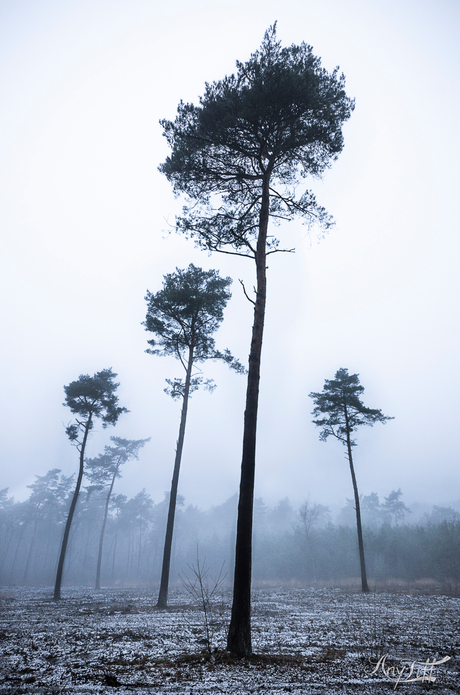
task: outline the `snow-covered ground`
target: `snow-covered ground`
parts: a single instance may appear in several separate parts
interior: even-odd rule
[[[143,694],[162,693],[204,694],[289,693],[296,695],[311,693],[391,693],[398,674],[391,666],[405,669],[396,688],[415,695],[419,693],[460,693],[460,599],[446,596],[393,593],[354,593],[336,589],[260,589],[253,592],[252,628],[254,659],[237,661],[224,652],[229,613],[229,596],[215,603],[211,631],[212,656],[204,653],[205,633],[203,614],[185,591],[172,592],[168,611],[154,610],[156,594],[147,591],[118,589],[93,590],[64,587],[62,602],[52,602],[52,589],[4,589],[0,593],[2,610],[0,618],[0,693],[95,694],[114,692]],[[408,677],[411,663],[439,660],[447,656],[451,659],[425,673],[437,680],[401,682]],[[388,653],[375,674],[369,659],[375,662]],[[410,678],[418,676],[416,667]]]

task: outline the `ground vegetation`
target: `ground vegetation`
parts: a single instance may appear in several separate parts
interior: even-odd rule
[[[307,693],[388,695],[393,690],[398,673],[387,669],[406,665],[406,677],[411,664],[451,657],[426,675],[435,677],[435,682],[400,683],[397,690],[405,688],[413,695],[421,695],[429,690],[446,695],[457,694],[460,674],[460,639],[458,629],[459,598],[412,593],[373,593],[351,592],[338,589],[255,588],[253,599],[253,656],[238,660],[225,650],[231,595],[227,592],[213,626],[214,650],[207,651],[202,612],[185,591],[171,591],[169,611],[156,611],[151,592],[133,589],[89,590],[81,587],[66,591],[66,602],[54,603],[44,589],[8,589],[1,592],[0,632],[2,643],[2,660],[0,666],[0,693],[22,695],[34,693],[71,695],[105,695],[112,691],[123,694],[150,695],[154,692],[207,694],[264,693],[303,695]],[[386,670],[375,668],[379,658],[386,656]]]

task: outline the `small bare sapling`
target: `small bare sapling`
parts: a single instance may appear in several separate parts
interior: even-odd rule
[[[197,548],[197,556],[195,565],[188,565],[190,571],[190,575],[185,577],[181,576],[180,579],[184,588],[198,606],[203,615],[203,623],[205,635],[205,652],[211,655],[213,651],[213,643],[218,623],[217,614],[223,614],[218,605],[218,596],[222,589],[226,576],[223,562],[217,577],[212,576],[206,564],[206,558],[201,562]]]

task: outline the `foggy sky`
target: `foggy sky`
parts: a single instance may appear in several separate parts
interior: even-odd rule
[[[248,260],[204,253],[170,230],[181,204],[156,168],[169,153],[158,119],[174,117],[179,100],[197,102],[206,82],[221,79],[259,47],[265,30],[276,20],[282,44],[308,42],[329,71],[339,64],[347,79],[347,95],[356,98],[356,108],[344,130],[346,148],[321,181],[310,182],[320,202],[335,217],[336,225],[322,241],[298,221],[271,230],[295,253],[269,256],[266,328],[263,350],[257,449],[256,494],[271,504],[287,496],[297,505],[305,499],[340,506],[353,494],[344,449],[336,442],[321,443],[311,420],[311,391],[319,391],[341,366],[360,374],[364,404],[396,419],[358,432],[355,462],[360,493],[384,496],[401,487],[404,500],[448,505],[458,499],[459,294],[458,179],[459,50],[460,6],[456,1],[317,0],[181,2],[121,1],[7,1],[0,4],[0,47],[1,259],[1,487],[22,500],[35,476],[59,467],[67,475],[78,469],[77,453],[65,437],[64,426],[73,418],[63,404],[63,386],[81,375],[110,367],[118,374],[120,403],[131,411],[113,428],[96,427],[86,454],[96,456],[113,435],[134,439],[152,437],[137,462],[127,464],[116,491],[132,496],[144,487],[158,503],[170,485],[181,406],[163,394],[164,379],[182,375],[178,362],[145,354],[149,335],[144,330],[145,292],[160,290],[163,275],[193,264],[233,277],[233,294],[215,342],[245,361],[249,350],[253,306],[243,297],[238,278],[250,289],[254,283],[254,264]],[[217,391],[193,394],[190,405],[179,489],[186,503],[206,507],[223,502],[238,490],[246,378],[212,363],[204,365],[205,376],[216,378]]]

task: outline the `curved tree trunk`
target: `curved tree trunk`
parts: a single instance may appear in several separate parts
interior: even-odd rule
[[[257,416],[259,391],[261,354],[266,302],[266,245],[269,214],[269,185],[270,177],[267,172],[263,183],[262,198],[256,256],[257,287],[249,362],[244,423],[243,444],[238,512],[232,613],[227,642],[227,649],[238,656],[248,656],[252,653],[251,634],[251,586],[252,564],[252,536]]]
[[[80,456],[79,473],[66,524],[63,537],[56,575],[54,594],[54,600],[56,601],[61,599],[61,587],[63,570],[68,541],[73,517],[77,502],[83,476],[84,466],[84,454],[87,440],[91,424],[92,416],[90,415],[86,424],[82,443],[80,451]]]
[[[192,369],[193,365],[193,345],[189,350],[189,355],[185,381],[180,424],[170,495],[163,559],[161,579],[157,608],[163,609],[167,607],[167,603],[172,543],[179,476],[184,440]]]
[[[118,465],[117,465],[114,472],[109,490],[107,496],[105,504],[104,516],[100,535],[98,555],[96,577],[95,588],[100,590],[100,585],[101,565],[102,559],[103,543],[106,525],[108,514],[109,503],[110,499],[113,489],[118,469]]]
[[[358,540],[360,563],[362,590],[364,592],[369,592],[366,572],[365,561],[364,548],[360,509],[360,504],[357,483],[353,464],[351,444],[349,435],[347,432],[347,449],[354,493],[356,516],[357,524]]]

